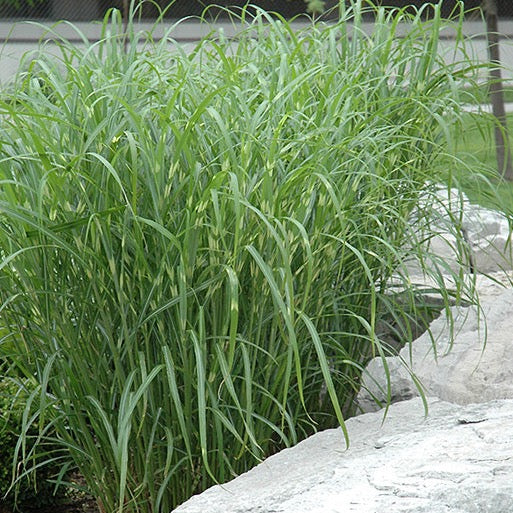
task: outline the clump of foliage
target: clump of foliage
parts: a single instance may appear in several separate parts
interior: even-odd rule
[[[304,0],[306,5],[307,11],[308,12],[312,14],[318,14],[324,12],[325,8],[325,1],[321,0]]]
[[[30,393],[30,387],[27,381],[20,382],[5,376],[0,382],[0,463],[0,496],[3,505],[23,511],[28,511],[57,504],[63,499],[64,490],[56,491],[55,480],[60,472],[60,465],[45,465],[37,471],[32,468],[25,469],[18,465],[13,474],[13,465],[23,424],[23,418]],[[51,448],[46,448],[46,454],[43,453],[44,448],[40,445],[37,452],[31,452],[30,459],[36,467],[43,457],[51,458]],[[33,427],[25,433],[25,440],[29,441],[38,438],[39,430]],[[17,483],[13,483],[14,478],[18,478]],[[30,447],[24,449],[30,452]]]
[[[362,367],[369,357],[387,354],[376,327],[392,315],[396,324],[415,316],[417,291],[403,271],[403,261],[425,248],[410,224],[411,212],[448,168],[438,164],[448,126],[459,118],[459,86],[474,70],[470,60],[447,65],[436,50],[443,23],[439,5],[433,7],[433,20],[424,22],[424,13],[376,8],[374,31],[367,35],[361,25],[364,8],[359,2],[340,8],[340,21],[332,25],[314,24],[297,33],[285,20],[248,7],[232,14],[243,23],[236,40],[210,36],[190,49],[171,45],[172,28],[160,41],[136,32],[130,20],[126,37],[117,11],[108,13],[101,41],[79,47],[61,39],[59,59],[42,52],[0,98],[0,315],[11,349],[8,361],[39,384],[30,400],[36,411],[33,421],[44,427],[49,423],[105,512],[168,511],[193,493],[245,471],[262,458],[321,429],[344,424],[344,416],[351,415]],[[403,284],[399,301],[386,287],[392,276]],[[455,277],[458,295],[465,291],[460,275]],[[408,29],[397,36],[402,21]],[[449,306],[448,292],[440,290]]]
[[[17,9],[21,7],[24,3],[27,5],[32,7],[39,3],[43,2],[45,0],[0,0],[0,5],[4,5],[11,6]]]
[[[2,380],[0,383],[0,461],[5,462],[0,469],[0,496],[5,497],[10,489],[12,480],[12,466],[7,463],[14,461],[13,460],[16,444],[21,430],[22,420],[21,422],[24,407],[23,403],[19,398],[20,389],[14,383],[9,380]],[[12,501],[10,496],[6,500]]]

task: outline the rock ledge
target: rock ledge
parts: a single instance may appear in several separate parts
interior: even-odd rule
[[[176,513],[379,513],[383,511],[417,513],[512,513],[513,483],[513,400],[505,400],[465,406],[460,406],[432,398],[428,399],[429,415],[425,418],[422,400],[414,399],[391,405],[384,425],[382,412],[369,413],[347,420],[351,446],[346,450],[341,429],[327,430],[273,456],[245,474],[222,486],[215,486],[178,507]]]

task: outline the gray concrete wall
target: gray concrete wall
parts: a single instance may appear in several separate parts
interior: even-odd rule
[[[97,22],[77,22],[72,25],[65,22],[47,26],[34,22],[17,22],[1,21],[0,26],[0,83],[5,83],[9,81],[19,67],[21,62],[30,60],[30,55],[37,51],[40,40],[45,46],[45,51],[52,52],[57,51],[56,45],[51,43],[52,39],[63,37],[79,44],[83,36],[87,37],[90,41],[97,41],[101,36],[102,25]],[[191,44],[208,34],[212,30],[222,28],[227,37],[235,34],[237,29],[229,23],[217,23],[215,27],[190,21],[186,21],[174,25],[169,34],[172,38],[184,44]],[[500,21],[499,30],[503,37],[501,41],[501,60],[507,69],[504,74],[507,79],[513,81],[513,21]],[[472,41],[471,47],[478,60],[487,61],[487,50],[484,35],[485,28],[483,22],[466,22],[464,29],[465,33]],[[453,46],[451,39],[453,34],[447,32],[442,34],[440,49],[450,57]],[[161,37],[172,28],[172,23],[160,27],[154,32],[154,37]],[[141,30],[148,30],[152,29],[152,23],[142,23],[137,28]],[[369,24],[364,27],[369,33],[373,26]]]

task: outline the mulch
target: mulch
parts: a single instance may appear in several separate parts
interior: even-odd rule
[[[42,509],[28,511],[25,513],[99,513],[99,509],[95,500],[90,498],[86,498],[86,499],[64,502],[60,504],[54,505],[50,507]]]
[[[13,510],[10,508],[0,504],[0,513],[99,513],[99,509],[95,500],[91,498],[83,498],[83,499],[64,501],[58,503],[37,508],[25,507],[17,510]]]

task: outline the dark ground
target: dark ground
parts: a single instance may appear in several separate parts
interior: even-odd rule
[[[14,511],[11,507],[0,504],[0,513],[100,513],[95,500],[91,498],[85,498],[83,499],[78,499],[60,502],[61,503],[44,506],[37,508],[32,508],[26,506]]]

